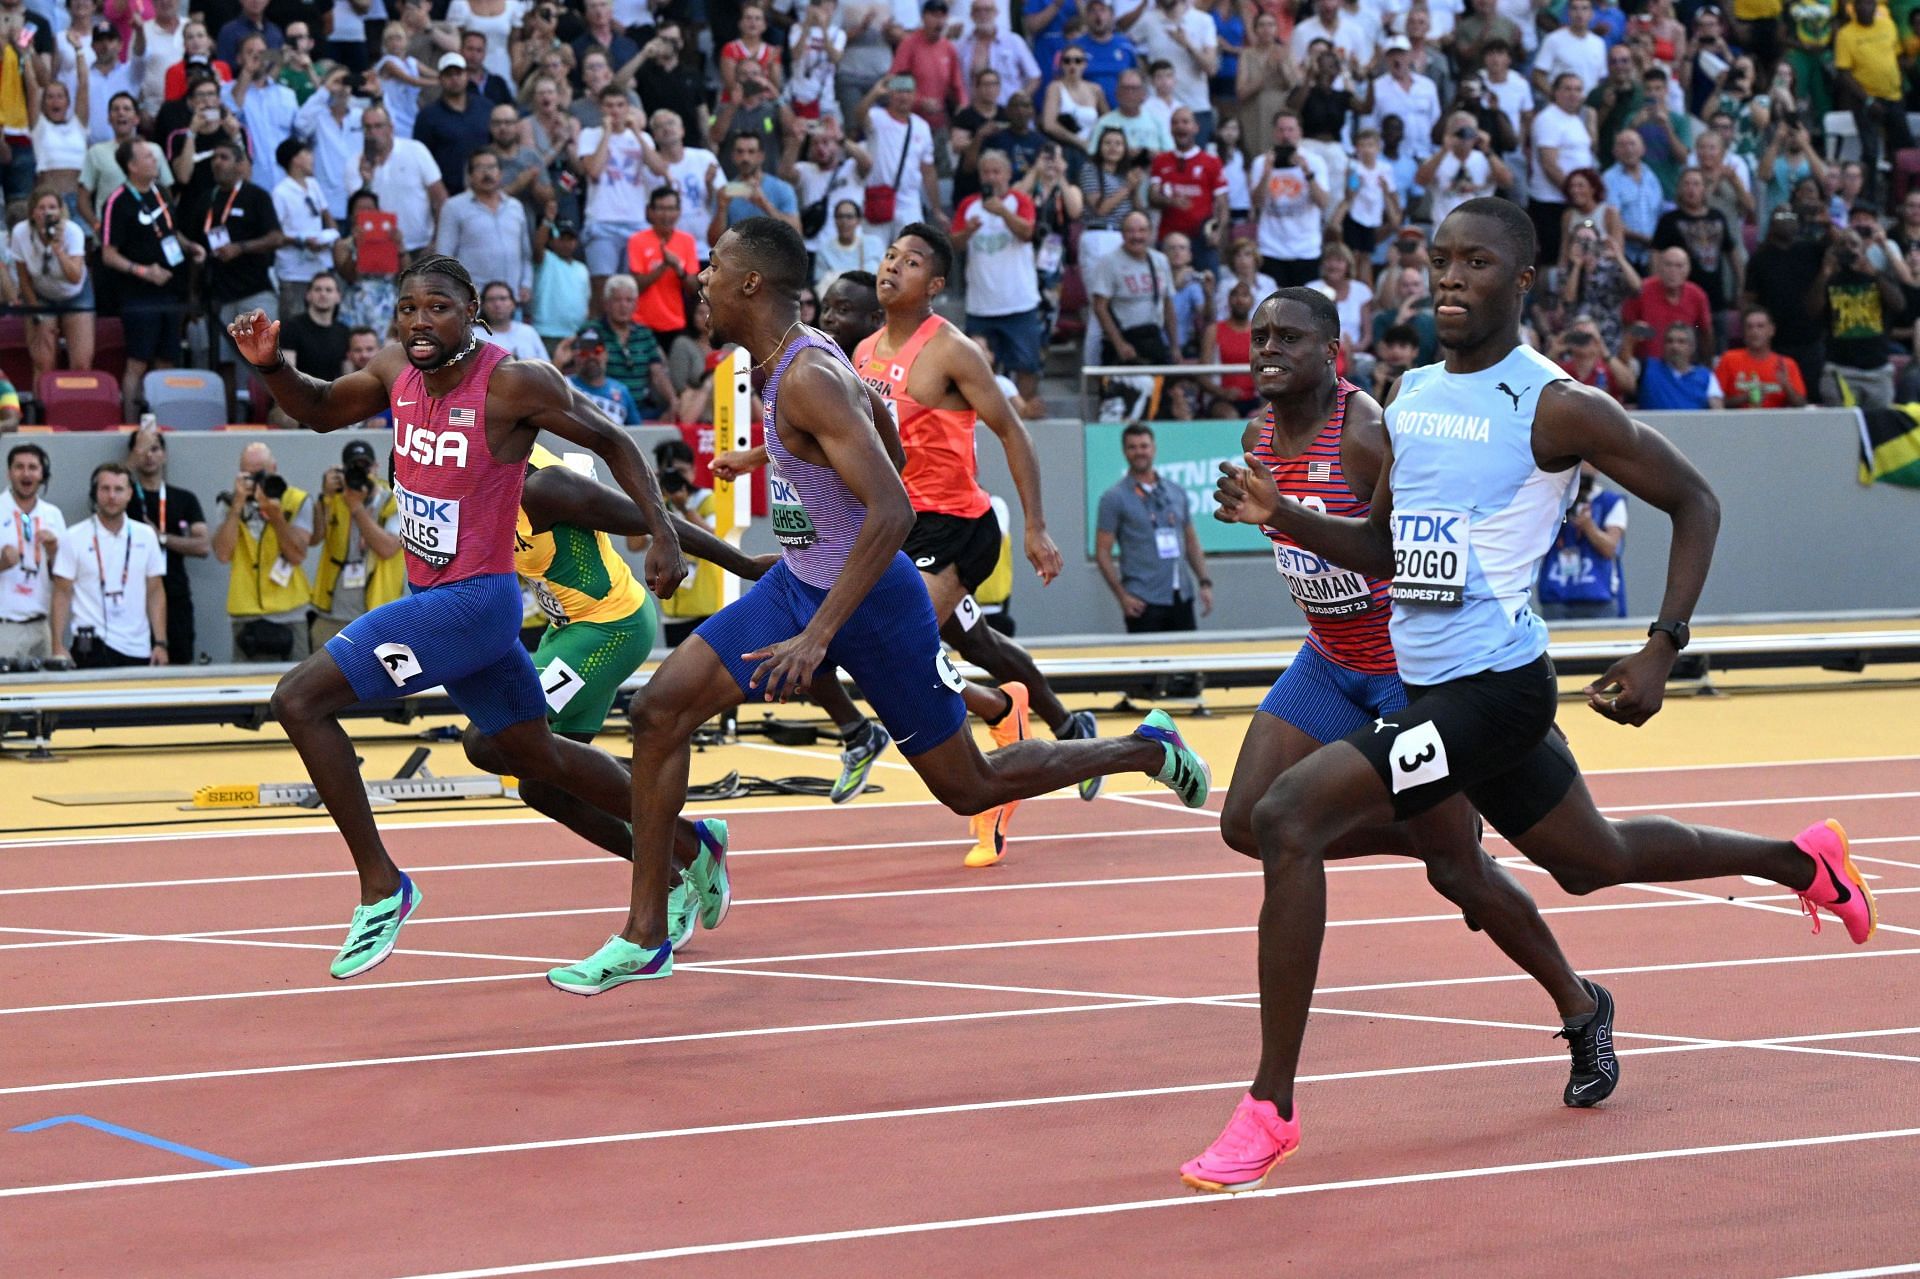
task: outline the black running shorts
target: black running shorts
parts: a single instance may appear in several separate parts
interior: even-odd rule
[[[902,548],[916,568],[926,575],[938,575],[949,565],[953,565],[964,588],[971,594],[992,574],[997,564],[1003,535],[996,513],[990,508],[977,517],[971,518],[940,513],[920,513]]]
[[[1578,767],[1554,722],[1558,689],[1551,662],[1544,656],[1525,666],[1505,672],[1485,672],[1434,686],[1407,685],[1408,706],[1350,734],[1344,739],[1361,751],[1390,789],[1396,818],[1404,820],[1429,810],[1454,794],[1464,794],[1493,827],[1510,839],[1521,836],[1557,806],[1579,776]]]

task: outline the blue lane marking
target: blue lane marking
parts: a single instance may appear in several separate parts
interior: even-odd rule
[[[229,1170],[246,1169],[250,1165],[222,1156],[104,1121],[86,1115],[74,1114],[52,1117],[13,1128],[15,1133],[29,1133],[68,1123],[81,1125],[118,1137]]]

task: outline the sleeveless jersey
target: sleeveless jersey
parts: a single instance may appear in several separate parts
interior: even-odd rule
[[[835,341],[818,331],[803,326],[800,337],[781,356],[762,389],[764,438],[769,457],[769,491],[771,524],[787,567],[805,584],[829,590],[844,568],[851,548],[865,522],[866,508],[832,467],[809,462],[788,452],[776,428],[779,386],[788,368],[801,351],[814,347],[827,352],[849,369],[853,368]]]
[[[400,504],[409,583],[418,589],[484,575],[513,573],[515,515],[524,484],[524,464],[496,461],[488,446],[485,416],[487,391],[492,373],[508,353],[484,341],[471,356],[461,382],[444,398],[428,394],[422,373],[410,364],[397,376],[391,395],[394,434],[395,496]]]
[[[1547,474],[1535,462],[1530,437],[1541,390],[1568,375],[1544,356],[1523,344],[1489,369],[1471,374],[1449,374],[1441,363],[1408,371],[1385,418],[1392,448],[1392,530],[1396,565],[1391,635],[1403,678],[1412,685],[1432,685],[1487,671],[1516,670],[1547,650],[1547,627],[1527,605],[1541,560],[1555,538],[1577,486],[1578,468]]]
[[[1276,566],[1309,623],[1308,644],[1337,665],[1363,674],[1386,675],[1397,671],[1389,630],[1391,608],[1390,583],[1335,566],[1272,527],[1261,526],[1273,545]],[[1370,511],[1370,495],[1356,494],[1348,485],[1341,462],[1341,443],[1347,402],[1358,389],[1343,378],[1337,381],[1334,407],[1324,427],[1297,457],[1282,457],[1275,452],[1273,411],[1266,409],[1253,455],[1272,472],[1279,491],[1331,516],[1365,519]]]
[[[535,534],[524,507],[518,510],[513,552],[513,568],[529,583],[543,612],[558,627],[573,622],[620,623],[644,609],[647,596],[624,559],[617,553],[606,533],[563,522]],[[537,444],[528,462],[537,469],[566,465],[561,459]]]
[[[890,357],[882,357],[877,349],[886,332],[884,327],[861,342],[856,348],[854,366],[867,383],[883,395],[893,415],[907,461],[902,476],[914,511],[977,518],[990,508],[988,494],[978,485],[975,449],[976,411],[929,408],[914,401],[906,391],[913,363],[929,341],[951,324],[938,314],[929,316],[902,347]]]

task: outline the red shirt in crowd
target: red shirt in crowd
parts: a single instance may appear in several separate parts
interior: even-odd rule
[[[914,112],[922,116],[935,130],[947,128],[949,110],[968,100],[957,47],[949,39],[928,40],[923,31],[915,29],[903,37],[896,48],[889,74],[912,74],[916,83]]]
[[[1186,153],[1161,152],[1152,159],[1150,174],[1151,182],[1170,201],[1162,210],[1160,233],[1162,241],[1169,233],[1178,232],[1199,240],[1202,226],[1212,216],[1216,196],[1228,191],[1222,160],[1198,147]]]
[[[1629,325],[1640,321],[1651,327],[1652,333],[1637,344],[1636,353],[1641,360],[1659,359],[1662,355],[1665,332],[1670,325],[1677,323],[1688,325],[1695,330],[1698,351],[1705,353],[1712,349],[1708,339],[1712,329],[1710,304],[1704,291],[1691,281],[1682,283],[1679,300],[1669,300],[1664,284],[1658,278],[1648,278],[1637,297],[1628,299],[1623,309],[1623,319]]]
[[[1727,407],[1784,408],[1789,406],[1786,389],[1790,385],[1804,403],[1806,391],[1801,372],[1795,359],[1773,352],[1759,360],[1741,346],[1725,352],[1715,368],[1715,375],[1722,389]]]
[[[632,322],[651,329],[658,334],[669,335],[688,327],[684,286],[680,275],[667,269],[638,298]],[[653,228],[649,227],[631,235],[627,245],[629,269],[637,276],[651,272],[664,261],[664,254],[669,251],[690,272],[698,272],[698,248],[689,232],[674,230],[664,244]]]

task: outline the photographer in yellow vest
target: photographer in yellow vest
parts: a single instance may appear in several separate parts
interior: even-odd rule
[[[244,447],[234,489],[216,500],[225,506],[224,518],[215,532],[212,547],[215,558],[230,567],[227,607],[233,631],[233,660],[237,662],[299,662],[311,654],[307,616],[313,592],[303,564],[310,542],[309,531],[294,523],[309,496],[280,477],[271,450],[263,443],[255,442]]]
[[[319,499],[313,506],[313,537],[322,547],[314,577],[311,643],[321,647],[356,618],[405,593],[405,567],[399,530],[399,505],[390,487],[376,477],[376,454],[365,440],[352,440],[343,447],[340,466],[326,470]]]

